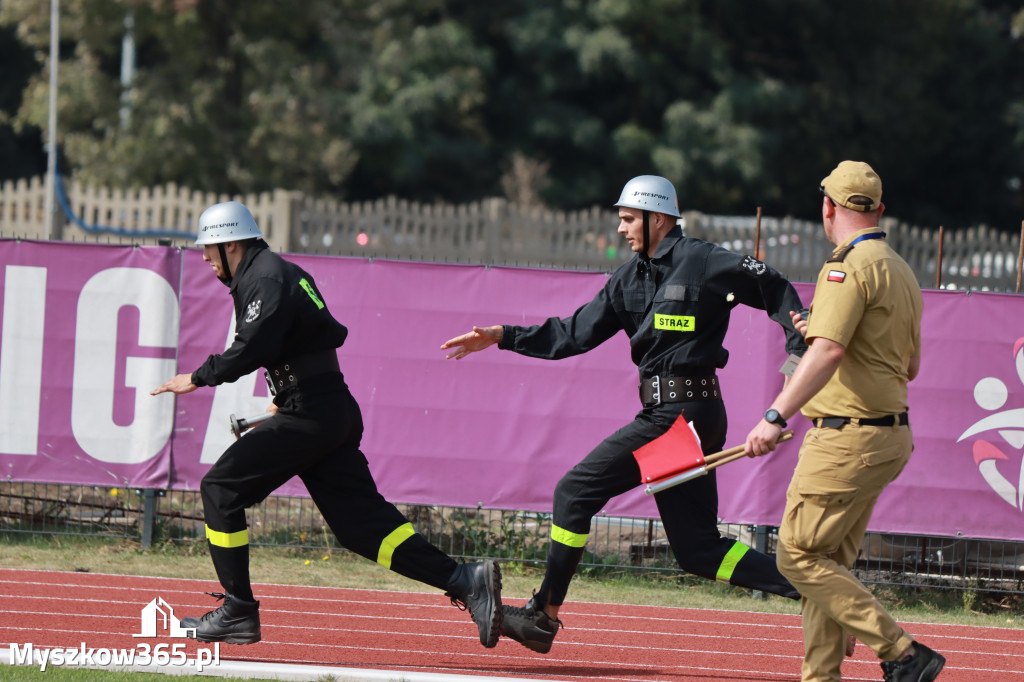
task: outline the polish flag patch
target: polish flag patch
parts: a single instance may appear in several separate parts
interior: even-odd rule
[[[844,282],[846,276],[845,272],[833,270],[830,270],[827,277],[827,281],[832,282],[836,282],[840,283]]]

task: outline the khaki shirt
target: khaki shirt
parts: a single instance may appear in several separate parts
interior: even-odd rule
[[[879,417],[906,411],[909,359],[921,353],[920,329],[924,300],[914,273],[902,258],[881,238],[857,240],[865,235],[880,234],[878,227],[860,231],[838,246],[819,274],[808,323],[807,341],[821,336],[841,344],[847,349],[840,366],[823,389],[801,409],[807,418],[832,416],[861,418]]]

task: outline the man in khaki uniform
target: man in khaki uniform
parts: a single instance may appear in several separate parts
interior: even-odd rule
[[[907,410],[907,384],[920,370],[922,295],[912,270],[888,245],[878,224],[883,211],[881,178],[864,162],[843,161],[822,183],[822,219],[826,235],[836,248],[820,272],[808,320],[790,313],[810,345],[796,371],[747,438],[745,452],[756,457],[772,451],[788,419],[799,410],[815,424],[806,435],[789,489],[779,537],[778,567],[801,593],[805,646],[802,678],[804,682],[838,681],[845,650],[845,631],[869,646],[881,660],[885,682],[929,682],[937,677],[946,659],[913,639],[850,572],[879,494],[901,473],[914,448]]]

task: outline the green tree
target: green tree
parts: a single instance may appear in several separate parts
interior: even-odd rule
[[[350,133],[361,157],[352,179],[355,196],[374,197],[394,193],[410,198],[472,201],[493,192],[495,175],[487,172],[493,135],[485,126],[482,114],[488,81],[494,76],[491,51],[477,42],[469,28],[454,18],[441,0],[395,0],[367,4],[370,42],[368,55],[363,61],[349,106],[352,110]]]
[[[685,63],[684,57],[700,34],[700,21],[693,11],[695,3],[646,0],[642,2],[557,0],[552,2],[501,3],[506,15],[500,18],[506,32],[496,44],[500,46],[501,81],[494,83],[488,112],[492,128],[505,131],[499,156],[506,158],[515,150],[549,165],[551,181],[544,195],[548,202],[561,208],[611,203],[627,177],[652,171],[652,155],[657,144],[663,110],[681,93],[696,89],[703,76],[700,67],[681,73],[672,63]],[[657,22],[644,20],[657,14]]]
[[[0,181],[41,174],[45,171],[46,161],[42,146],[41,132],[37,126],[14,125],[12,121],[20,107],[24,89],[37,67],[31,51],[18,40],[14,26],[0,26],[0,63],[3,76],[0,80],[0,160]]]
[[[360,200],[394,193],[410,199],[467,201],[506,192],[563,209],[612,203],[625,180],[640,173],[662,173],[677,185],[683,206],[720,213],[817,215],[816,183],[842,158],[868,159],[884,177],[890,213],[919,224],[956,226],[983,221],[1012,229],[1024,204],[1020,178],[1024,176],[1024,12],[1020,0],[593,0],[308,0],[297,4],[249,0],[63,0],[61,4],[60,141],[70,170],[90,181],[124,186],[174,183],[231,194],[282,187]],[[0,56],[12,53],[19,78],[5,79],[0,108],[17,134],[37,135],[47,121],[48,2],[5,0],[0,5],[0,26],[16,27],[18,45],[0,42]],[[138,67],[129,89],[119,85],[126,18],[133,22]]]
[[[1020,95],[1012,77],[1021,57],[1011,46],[1009,16],[1001,18],[972,0],[871,0],[822,3],[811,0],[695,0],[681,3],[664,0],[564,0],[544,3],[516,2],[507,23],[508,76],[496,87],[490,104],[500,112],[491,118],[512,134],[507,143],[549,164],[552,182],[545,198],[558,205],[608,204],[628,176],[651,171],[674,181],[685,205],[711,212],[752,214],[758,204],[775,213],[817,217],[816,183],[843,157],[870,160],[885,178],[887,198],[895,216],[925,224],[1008,220],[1020,198],[1013,181],[1021,175],[1020,121],[1013,118]],[[516,120],[500,114],[514,110]]]
[[[1011,180],[1022,172],[1020,144],[1012,145],[1014,125],[1007,115],[1019,90],[1011,77],[1014,61],[1007,24],[972,1],[864,0],[853,2],[818,3],[811,0],[772,0],[755,3],[705,1],[705,13],[724,43],[733,69],[751,82],[776,82],[782,84],[771,106],[747,111],[741,120],[756,125],[766,143],[763,156],[771,174],[754,197],[772,212],[817,217],[818,200],[813,192],[816,182],[844,157],[870,161],[883,177],[887,202],[893,215],[921,224],[958,226],[980,220],[1000,222],[1010,219],[1015,201]]]
[[[297,4],[244,2],[240,0],[79,0],[62,3],[59,115],[61,144],[75,172],[87,181],[120,186],[148,185],[172,181],[205,190],[234,193],[283,187],[314,191],[343,183],[359,157],[344,133],[347,126],[344,93],[353,91],[358,75],[351,57],[359,55],[357,32],[339,19],[345,4],[314,0]],[[39,48],[48,40],[48,16],[40,3],[29,0],[7,0],[0,19],[19,23],[25,42]],[[18,121],[37,125],[46,120],[47,72],[30,82]],[[121,44],[127,16],[134,20],[138,62],[131,87],[123,92],[120,83]]]
[[[475,48],[466,29],[440,11],[443,2],[348,0],[277,3],[242,0],[79,0],[61,3],[60,141],[74,171],[90,182],[136,187],[172,181],[205,190],[233,193],[259,191],[280,187],[315,193],[343,193],[353,185],[358,197],[396,192],[464,200],[488,191],[478,180],[488,138],[479,117],[488,65],[487,50]],[[41,50],[48,40],[48,15],[42,3],[31,0],[10,0],[3,8],[0,21],[18,23],[25,42]],[[39,126],[47,117],[47,72],[43,71],[29,83],[18,121]],[[138,63],[130,89],[120,87],[121,44],[127,16],[133,20]]]

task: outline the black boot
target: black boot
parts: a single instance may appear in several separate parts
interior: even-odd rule
[[[915,649],[914,655],[903,661],[894,661],[881,663],[885,682],[932,682],[938,676],[945,664],[945,658],[931,649],[915,641],[913,645]]]
[[[195,628],[194,633],[189,637],[204,642],[222,642],[232,644],[247,644],[259,642],[261,637],[258,601],[244,601],[225,593],[206,593],[218,599],[223,599],[223,604],[216,609],[205,614],[201,617],[190,617],[182,619],[180,626],[186,628]]]
[[[481,643],[488,648],[494,647],[499,639],[499,629],[502,616],[501,593],[501,573],[497,563],[491,560],[481,562],[458,565],[447,585],[446,596],[450,597],[453,604],[469,611],[472,619],[477,624]]]
[[[501,634],[522,644],[533,651],[545,654],[549,652],[558,629],[563,626],[559,619],[552,619],[544,610],[535,595],[524,607],[503,606],[503,619],[500,630]]]

